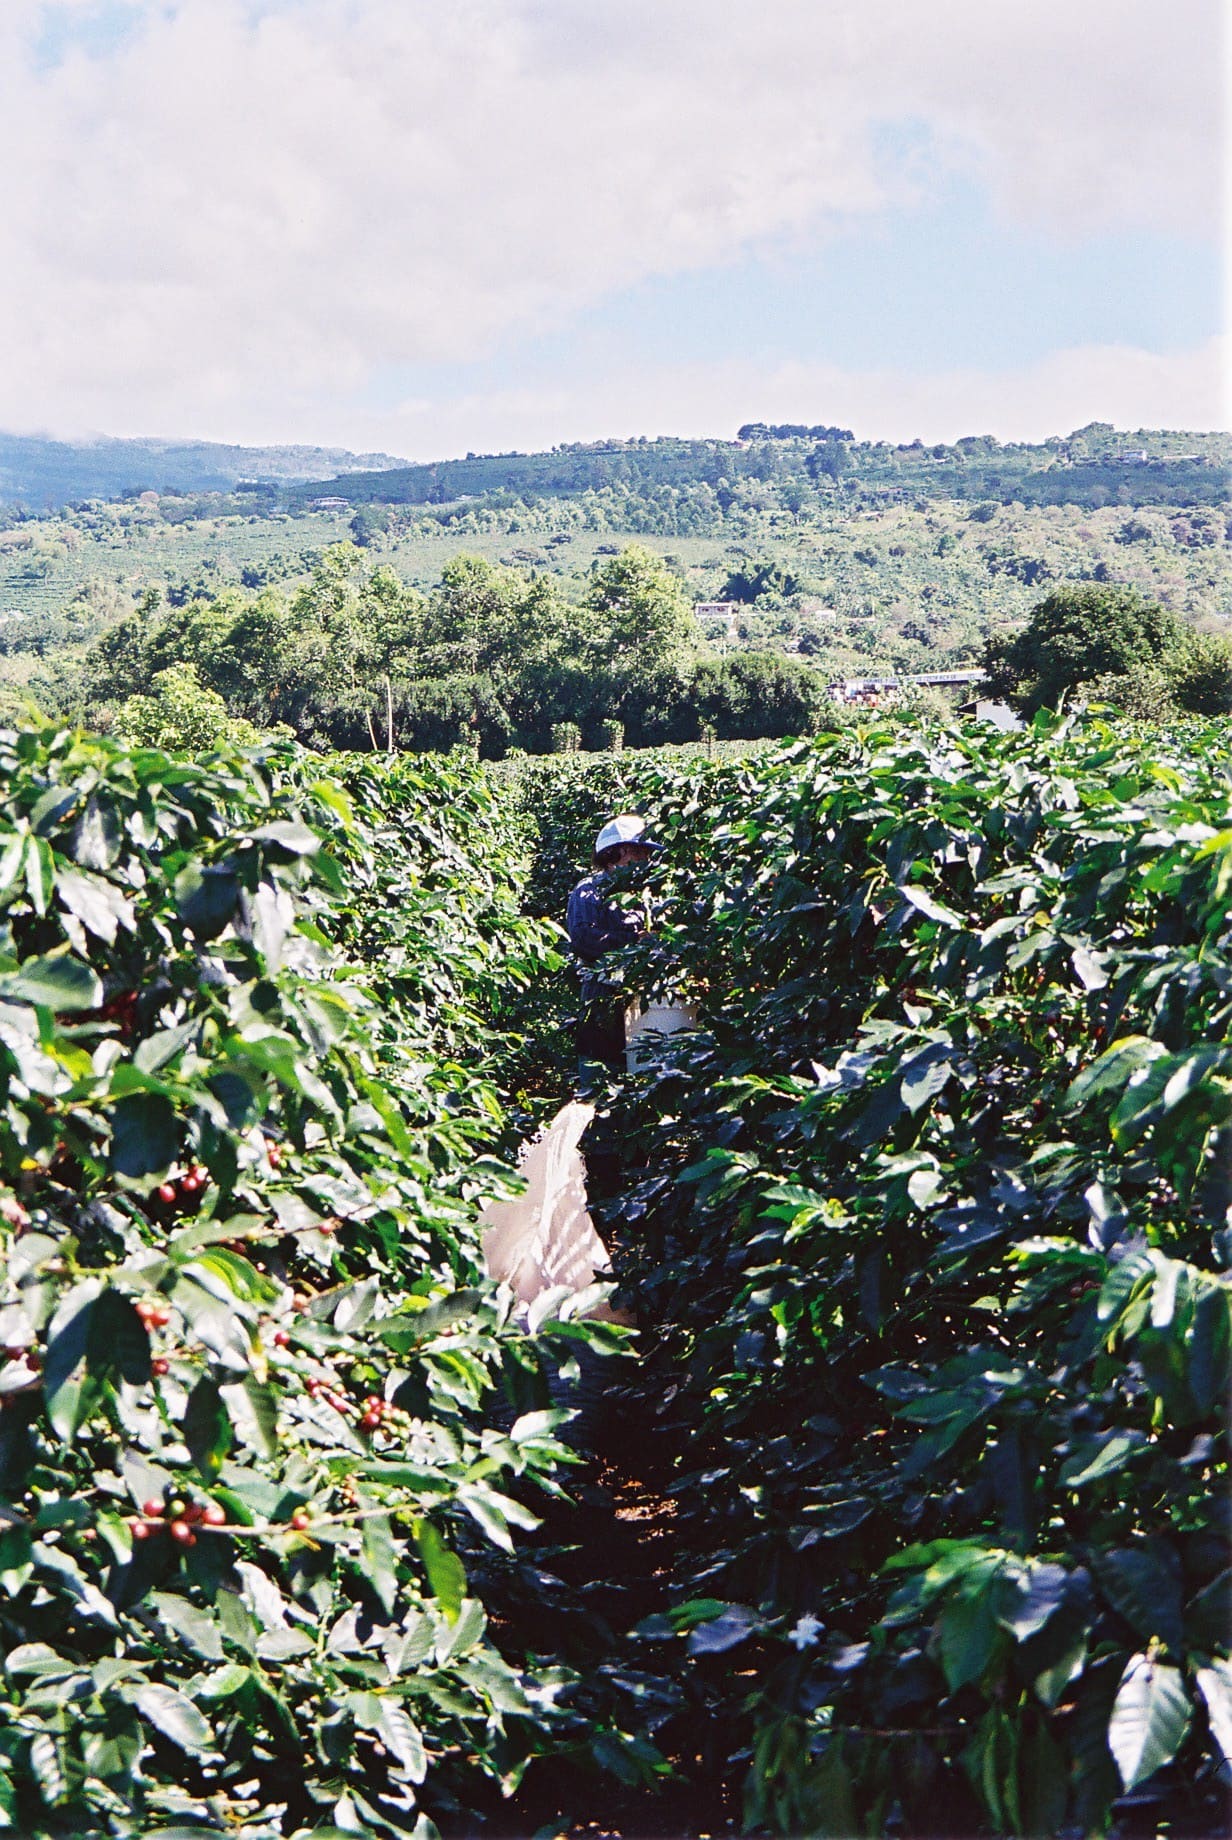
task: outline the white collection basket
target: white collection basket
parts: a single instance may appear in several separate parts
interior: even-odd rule
[[[639,1005],[631,1006],[626,1013],[626,1062],[629,1073],[636,1073],[652,1065],[659,1057],[663,1038],[695,1026],[697,1018],[695,1007],[681,1003],[653,1002],[643,1007]]]

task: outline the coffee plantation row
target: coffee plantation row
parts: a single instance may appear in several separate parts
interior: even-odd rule
[[[4,1070],[0,1611],[5,1646],[0,1815],[20,1835],[293,1835],[517,1832],[518,1797],[568,1759],[582,1820],[604,1804],[612,1774],[646,1794],[673,1772],[725,1787],[741,1831],[781,1834],[1101,1833],[1142,1805],[1208,1833],[1232,1745],[1226,1456],[1232,1180],[1232,749],[1214,729],[1141,730],[1045,715],[1021,735],[876,724],[738,761],[648,754],[481,767],[464,758],[329,762],[284,749],[195,763],[54,730],[0,738],[0,1053]],[[527,1323],[482,1276],[476,1219],[484,1199],[508,1193],[514,1144],[569,1092],[568,987],[555,920],[601,818],[639,808],[669,847],[653,876],[654,932],[627,956],[631,989],[663,988],[695,1004],[699,1025],[656,1069],[613,1087],[602,1126],[623,1170],[600,1210],[638,1351],[606,1362],[666,1467],[676,1533],[660,1609],[629,1630],[567,1615],[542,1514],[559,1530],[578,1464],[559,1399],[579,1349],[619,1351],[626,1338],[555,1297]]]
[[[670,845],[669,901],[640,979],[662,979],[698,1004],[704,1029],[659,1077],[620,1105],[620,1129],[642,1171],[610,1213],[625,1283],[645,1322],[680,1455],[677,1608],[641,1634],[720,1733],[715,1754],[746,1757],[745,1823],[790,1833],[931,1832],[1103,1832],[1114,1799],[1155,1794],[1205,1834],[1232,1732],[1225,1446],[1232,1182],[1232,754],[1221,732],[1129,735],[1097,722],[1041,716],[1024,736],[878,730],[708,774],[632,766],[535,789],[548,836],[583,835],[610,804],[636,800]]]
[[[294,754],[198,765],[53,730],[0,740],[4,781],[0,1022],[4,1077],[0,1598],[5,1654],[0,1816],[19,1834],[430,1832],[424,1806],[444,1819],[486,1773],[511,1786],[553,1722],[560,1674],[506,1660],[491,1639],[480,1588],[485,1560],[534,1523],[523,1484],[552,1481],[562,1462],[544,1376],[585,1330],[521,1330],[477,1268],[476,1197],[507,1191],[508,1126],[484,1066],[500,1066],[493,1021],[510,992],[556,963],[549,928],[520,919],[499,813],[476,767],[411,762],[376,779],[361,762],[340,784]]]

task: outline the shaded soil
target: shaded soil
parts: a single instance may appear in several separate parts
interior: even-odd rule
[[[677,1540],[677,1507],[669,1492],[673,1461],[648,1400],[637,1384],[612,1384],[612,1363],[601,1363],[601,1375],[583,1383],[572,1441],[585,1461],[574,1473],[570,1501],[535,1505],[545,1516],[535,1560],[558,1584],[550,1611],[540,1596],[531,1621],[514,1610],[497,1637],[554,1653],[585,1676],[598,1655],[628,1657],[633,1668],[654,1669],[657,1657],[626,1637],[642,1619],[668,1610]],[[627,1785],[585,1760],[556,1759],[532,1766],[518,1792],[508,1801],[484,1810],[483,1827],[470,1830],[488,1840],[670,1840],[719,1840],[738,1831],[738,1802],[701,1753],[698,1709],[680,1709],[654,1736],[674,1770],[663,1784]]]

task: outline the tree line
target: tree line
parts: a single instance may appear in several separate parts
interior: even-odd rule
[[[94,644],[81,665],[62,668],[47,680],[47,701],[93,725],[154,742],[171,732],[201,743],[236,722],[262,731],[283,727],[309,745],[354,750],[444,750],[467,743],[489,758],[511,750],[548,751],[566,726],[589,746],[622,734],[631,744],[786,735],[813,731],[829,701],[824,682],[811,667],[780,655],[709,653],[699,635],[688,592],[671,567],[634,545],[596,566],[578,598],[567,598],[558,580],[462,554],[447,563],[426,595],[349,543],[330,547],[306,583],[173,606],[153,592]]]

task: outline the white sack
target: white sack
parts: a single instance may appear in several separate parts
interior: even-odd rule
[[[658,1039],[695,1026],[697,1018],[695,1008],[688,1004],[656,1002],[638,1011],[632,1008],[626,1012],[626,1060],[628,1073],[633,1074],[653,1064],[658,1057],[661,1043]]]
[[[595,1283],[597,1271],[609,1267],[608,1253],[594,1226],[587,1208],[585,1165],[578,1144],[594,1115],[594,1107],[574,1100],[565,1106],[541,1135],[521,1152],[518,1169],[526,1182],[526,1192],[512,1201],[490,1203],[481,1217],[484,1259],[490,1276],[510,1287],[520,1302],[528,1304],[546,1290],[564,1285],[576,1293]],[[619,1320],[606,1304],[586,1313],[607,1320]]]

